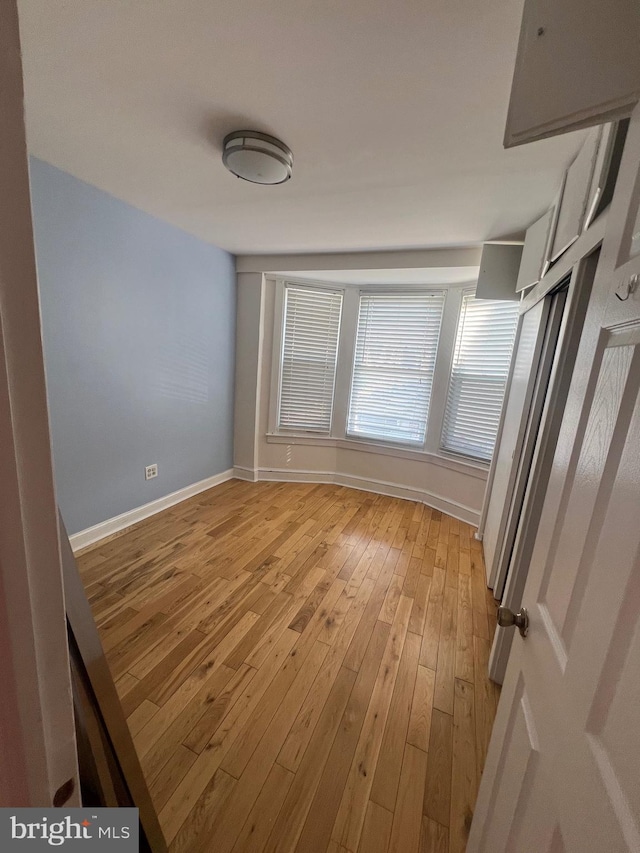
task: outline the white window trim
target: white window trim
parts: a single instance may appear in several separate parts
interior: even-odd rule
[[[491,465],[491,460],[487,461],[483,460],[478,457],[458,451],[452,451],[443,446],[444,440],[444,422],[449,392],[453,378],[452,371],[459,325],[462,321],[461,311],[463,298],[469,295],[475,298],[475,287],[467,285],[459,289],[457,317],[453,333],[453,340],[448,368],[448,375],[445,385],[445,390],[437,439],[438,444],[437,449],[438,454],[444,456],[461,460],[467,463],[483,466],[488,470]],[[519,319],[517,319],[511,354],[512,359],[515,351],[518,339]],[[505,383],[502,405],[504,407],[505,400],[509,385],[510,371]],[[499,425],[494,448],[495,453],[499,439],[500,427]]]
[[[336,406],[336,392],[341,354],[341,344],[343,336],[344,302],[345,288],[340,286],[333,286],[324,282],[313,283],[307,280],[301,281],[291,278],[282,279],[278,278],[276,282],[274,323],[269,409],[269,434],[321,436],[318,432],[311,430],[307,431],[299,429],[295,430],[280,429],[278,425],[281,387],[280,378],[283,355],[284,337],[285,289],[287,284],[295,285],[296,288],[303,288],[311,290],[323,290],[329,292],[343,292],[343,304],[339,330],[337,355],[336,360],[336,375],[334,385],[331,436],[334,429]]]
[[[446,409],[452,378],[452,373],[458,329],[462,319],[461,314],[463,297],[470,294],[475,295],[475,288],[467,285],[458,289],[457,298],[457,308],[455,316],[455,321],[452,328],[452,336],[446,375],[440,389],[443,393],[439,411],[438,428],[432,437],[438,454],[466,461],[470,464],[484,465],[488,468],[490,464],[478,458],[449,450],[443,446],[444,436],[444,421],[446,413]]]
[[[433,387],[436,380],[436,374],[435,370],[440,354],[440,347],[445,308],[448,294],[446,286],[426,285],[415,284],[398,286],[382,285],[360,286],[357,290],[357,300],[355,304],[355,316],[352,351],[350,361],[351,369],[347,378],[348,388],[344,430],[345,440],[381,444],[411,450],[417,450],[423,453],[427,448],[427,433],[431,419],[433,398]],[[436,362],[430,391],[429,406],[425,428],[425,438],[422,443],[414,442],[407,442],[379,439],[369,436],[359,436],[348,433],[348,419],[351,406],[351,396],[353,389],[353,379],[355,368],[356,347],[359,321],[360,302],[363,295],[375,293],[390,294],[408,292],[431,293],[443,296],[443,304],[441,322],[436,349]]]
[[[272,355],[267,443],[315,446],[330,446],[428,462],[485,479],[489,463],[445,450],[440,445],[460,311],[463,293],[475,291],[468,283],[461,285],[406,285],[378,284],[366,285],[340,284],[289,277],[276,277]],[[446,292],[424,446],[415,446],[372,439],[347,436],[346,432],[354,361],[360,294],[375,292],[394,292],[405,292],[413,290],[437,292]],[[279,408],[280,378],[284,332],[285,288],[287,284],[312,289],[343,293],[342,312],[339,335],[331,433],[326,435],[300,430],[283,430],[278,428],[277,420]]]
[[[453,361],[458,322],[463,293],[468,287],[456,286],[447,289],[446,294],[436,363],[433,380],[431,403],[425,443],[425,450],[435,455],[456,458],[455,455],[443,454],[440,442],[448,393],[450,374]]]

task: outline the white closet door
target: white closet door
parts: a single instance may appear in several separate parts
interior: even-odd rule
[[[497,566],[497,559],[500,553],[515,480],[516,468],[512,460],[517,459],[525,432],[537,366],[544,337],[547,307],[544,301],[540,301],[521,318],[521,325],[515,351],[510,385],[503,415],[503,430],[495,453],[493,481],[490,494],[485,498],[488,502],[483,539],[488,585],[493,588]]]
[[[640,94],[640,4],[635,0],[526,0],[505,133],[505,146],[510,147],[534,140],[629,115]]]
[[[556,209],[555,205],[527,229],[517,281],[516,290],[518,292],[538,283],[543,275],[548,254],[548,246]]]
[[[589,133],[579,153],[567,171],[559,213],[550,253],[550,260],[555,261],[577,239],[582,231],[585,219],[595,164],[602,135],[602,128],[594,128]]]
[[[636,189],[640,178],[640,109],[632,126],[607,227],[557,444],[523,598],[529,619],[527,636],[515,635],[469,837],[467,853],[626,853],[640,850],[640,788],[637,782],[640,750],[640,464],[640,293],[629,279],[639,274],[640,260],[629,256],[629,225],[639,207]]]

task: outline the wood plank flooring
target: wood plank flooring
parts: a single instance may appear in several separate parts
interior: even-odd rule
[[[498,689],[485,676],[496,607],[485,586],[481,547],[466,524],[419,504],[331,485],[250,483],[233,480],[155,516],[80,555],[80,568],[139,756],[172,853],[463,853],[497,703]]]

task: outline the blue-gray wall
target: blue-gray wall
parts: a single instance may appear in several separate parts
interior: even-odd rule
[[[32,197],[55,474],[59,502],[69,533],[76,532],[232,467],[235,300],[234,260],[231,255],[139,210],[33,157],[31,161]],[[144,467],[158,462],[158,479],[144,481]]]

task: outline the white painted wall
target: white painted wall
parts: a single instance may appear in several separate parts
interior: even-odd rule
[[[235,400],[234,405],[234,466],[253,471],[258,465],[256,445],[257,437],[257,417],[259,398],[258,380],[260,363],[261,335],[263,326],[262,315],[262,299],[263,277],[261,273],[238,273],[237,278],[236,316]]]
[[[269,437],[269,404],[271,399],[274,319],[276,296],[275,280],[263,274],[294,268],[298,271],[322,269],[389,269],[467,266],[475,272],[480,256],[480,249],[327,255],[242,257],[237,259],[238,279],[237,319],[235,463],[237,475],[252,479],[298,480],[335,482],[422,501],[441,510],[476,524],[482,504],[487,476],[485,468],[427,453],[379,447],[361,442],[280,436]]]

